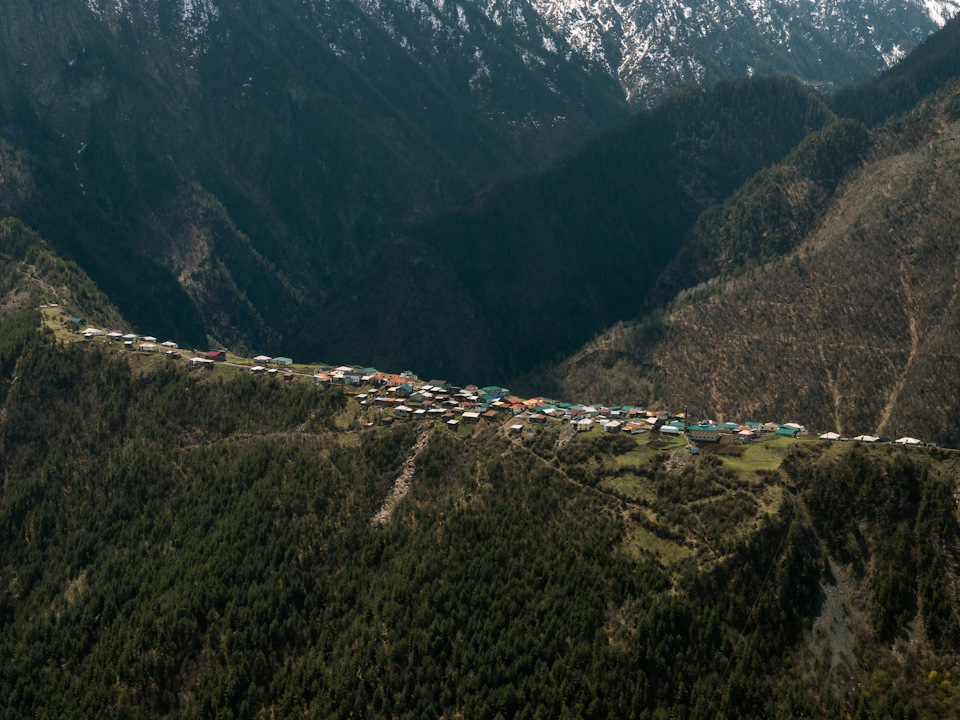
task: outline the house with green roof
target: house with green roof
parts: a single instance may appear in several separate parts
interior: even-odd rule
[[[720,439],[719,428],[714,425],[706,425],[698,424],[689,426],[687,430],[687,436],[690,441],[719,443]]]

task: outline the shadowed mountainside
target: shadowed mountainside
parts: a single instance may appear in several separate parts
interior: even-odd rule
[[[347,358],[390,367],[416,367],[429,374],[503,381],[570,351],[612,322],[636,315],[649,288],[680,247],[682,239],[702,210],[727,196],[759,169],[781,158],[809,133],[830,123],[834,116],[819,97],[792,77],[747,79],[722,83],[707,92],[693,87],[677,93],[658,109],[637,114],[623,129],[607,132],[545,170],[486,189],[459,206],[409,228],[404,235],[375,253],[366,267],[307,324],[295,343],[298,353],[314,357]]]

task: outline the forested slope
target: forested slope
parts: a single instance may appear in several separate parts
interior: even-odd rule
[[[426,423],[364,429],[356,420],[356,400],[339,390],[242,374],[228,368],[190,372],[171,360],[53,341],[31,309],[0,324],[0,450],[5,475],[0,504],[0,717],[276,717],[681,717],[884,717],[956,710],[952,684],[930,680],[953,664],[957,636],[951,567],[958,555],[953,454],[845,451],[815,443],[778,440],[692,457],[678,444],[616,436],[564,437],[553,424],[513,439],[486,425],[464,434]],[[371,524],[411,445],[430,437],[416,462],[410,492],[384,524]],[[837,585],[851,612],[842,627],[857,642],[846,649],[816,634],[825,617],[821,593]],[[884,569],[889,553],[919,561]],[[872,522],[870,533],[857,534],[856,517]]]
[[[960,368],[950,347],[956,344],[956,261],[958,249],[960,94],[956,82],[912,112],[869,133],[847,122],[810,140],[787,163],[757,176],[725,205],[701,217],[688,259],[698,258],[704,283],[679,295],[667,311],[612,330],[579,353],[557,372],[558,385],[545,388],[560,395],[688,403],[692,412],[725,418],[762,419],[791,415],[810,425],[847,434],[921,435],[953,446],[960,442],[960,428],[956,421]]]
[[[39,300],[48,303],[61,303],[93,324],[125,327],[123,318],[107,297],[82,269],[72,262],[63,260],[52,251],[41,237],[14,218],[0,219],[0,318],[35,304]]]

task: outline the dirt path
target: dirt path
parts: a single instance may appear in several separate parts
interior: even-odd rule
[[[906,269],[901,258],[900,262],[901,282],[903,289],[905,302],[904,307],[907,314],[911,343],[908,359],[904,366],[901,377],[892,391],[882,414],[876,430],[878,435],[882,435],[890,419],[901,392],[908,378],[910,370],[918,353],[919,341],[916,319],[916,310],[913,295],[907,277]]]
[[[371,526],[384,525],[390,518],[396,507],[409,491],[410,487],[410,481],[415,470],[416,459],[427,446],[433,434],[433,428],[431,427],[421,434],[411,450],[409,455],[405,461],[391,491],[385,499],[381,508],[371,520]]]
[[[833,374],[827,362],[823,345],[821,343],[818,347],[820,358],[823,363],[828,386],[833,400],[834,409],[835,431],[842,436],[843,432],[840,419],[840,415],[842,404],[842,398],[837,385]]]

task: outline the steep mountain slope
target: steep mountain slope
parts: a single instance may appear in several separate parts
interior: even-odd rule
[[[448,717],[648,718],[657,716],[874,718],[952,716],[960,704],[947,672],[958,660],[957,579],[952,571],[960,555],[955,496],[960,476],[955,454],[931,449],[866,451],[804,439],[721,446],[695,459],[677,442],[598,434],[570,439],[556,422],[515,437],[489,423],[457,430],[428,421],[363,428],[359,400],[340,388],[252,375],[228,366],[192,371],[155,354],[129,353],[97,343],[58,343],[37,327],[40,314],[26,310],[0,322],[0,446],[4,475],[0,493],[0,718],[116,716],[151,718]],[[409,492],[385,522],[376,522],[380,506],[409,462]]]
[[[75,263],[64,261],[51,251],[43,239],[15,219],[0,220],[0,317],[11,315],[37,302],[62,304],[92,324],[119,328],[125,326],[122,316],[108,298]]]
[[[869,81],[861,84],[848,86],[829,96],[828,102],[841,117],[855,118],[869,125],[873,125],[890,117],[908,112],[924,97],[941,88],[952,78],[960,76],[960,17],[955,17],[940,30],[932,35],[900,62]]]
[[[701,227],[701,245],[718,257],[720,277],[680,295],[666,313],[608,332],[558,369],[556,392],[686,403],[695,414],[744,419],[793,416],[810,425],[847,434],[908,435],[916,432],[953,446],[960,443],[958,416],[960,365],[953,348],[960,339],[957,259],[960,255],[960,86],[957,82],[901,120],[892,121],[872,134],[866,151],[857,133],[836,133],[822,158],[849,156],[854,159],[833,193],[821,184],[814,194],[805,191],[816,183],[797,166],[780,168],[758,178]]]
[[[26,4],[7,0],[0,4],[0,135],[29,155],[38,204],[16,209],[66,256],[78,259],[136,323],[200,339],[209,333],[225,343],[258,341],[274,346],[301,302],[314,303],[339,284],[400,220],[439,205],[487,177],[534,166],[589,131],[623,116],[615,84],[568,52],[535,17],[493,20],[477,10],[395,4],[314,3],[114,2],[54,0]],[[151,284],[151,298],[144,299],[130,278]],[[64,220],[41,227],[42,219],[56,213]],[[205,261],[214,271],[196,272]]]
[[[673,88],[687,82],[711,83],[719,79],[744,75],[791,73],[805,80],[829,86],[862,81],[897,62],[918,43],[957,13],[960,5],[953,0],[930,2],[915,0],[853,2],[849,0],[737,0],[733,2],[682,3],[677,0],[594,2],[590,0],[531,0],[547,21],[579,51],[604,65],[619,80],[631,102],[646,106],[656,102]]]
[[[817,95],[791,78],[756,78],[723,83],[708,92],[693,87],[678,93],[656,110],[639,114],[621,130],[609,132],[544,171],[482,191],[471,201],[418,225],[374,255],[369,265],[307,324],[297,344],[298,353],[313,357],[350,359],[387,366],[417,367],[435,375],[503,381],[570,351],[607,324],[636,315],[648,291],[699,213],[731,192],[758,169],[782,157],[808,133],[829,123],[834,117]]]

